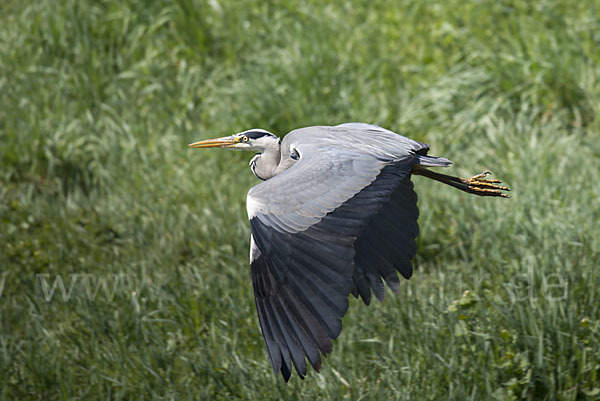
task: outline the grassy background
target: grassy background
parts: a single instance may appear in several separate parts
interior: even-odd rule
[[[246,399],[593,400],[600,396],[600,206],[600,8],[596,1],[427,1],[365,0],[352,2],[183,0],[139,1],[3,0],[0,9],[0,399]],[[313,372],[302,382],[295,376],[288,385],[272,373],[257,321],[247,263],[249,231],[245,213],[245,191],[257,182],[247,167],[248,153],[188,150],[186,143],[260,126],[282,135],[296,127],[350,121],[374,122],[432,145],[432,153],[454,160],[453,174],[471,175],[489,168],[513,188],[511,200],[481,199],[417,177],[421,230],[415,275],[400,291],[367,308],[353,299],[341,334],[320,375]],[[69,301],[63,301],[59,286],[50,301],[45,293],[58,277],[73,288]]]

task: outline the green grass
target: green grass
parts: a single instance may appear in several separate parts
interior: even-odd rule
[[[600,168],[600,8],[596,1],[395,1],[389,0],[341,2],[303,1],[145,1],[7,0],[0,7],[0,399],[214,399],[594,400],[600,395]],[[342,332],[320,374],[311,372],[303,382],[295,376],[287,386],[272,372],[258,324],[249,277],[245,193],[256,181],[246,165],[250,154],[188,150],[189,142],[260,126],[282,135],[295,127],[350,121],[374,122],[432,145],[432,153],[454,160],[453,174],[470,175],[489,169],[513,188],[511,200],[477,198],[416,176],[414,180],[419,196],[421,230],[415,276],[396,293],[368,307],[353,299]],[[63,301],[59,287],[48,302],[45,293],[57,277],[74,286],[69,301]]]

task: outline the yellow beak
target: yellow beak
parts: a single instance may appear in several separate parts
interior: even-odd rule
[[[230,136],[226,137],[211,139],[197,142],[187,145],[192,148],[213,148],[217,147],[224,148],[231,147],[237,144],[240,141]]]

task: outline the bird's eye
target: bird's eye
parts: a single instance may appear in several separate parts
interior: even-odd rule
[[[243,142],[248,142],[248,140],[249,140],[247,136],[243,136],[242,139]]]

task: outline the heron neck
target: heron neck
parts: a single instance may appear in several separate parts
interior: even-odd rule
[[[254,173],[257,177],[263,180],[267,180],[271,178],[277,174],[277,168],[279,164],[280,160],[280,151],[278,146],[277,149],[273,148],[268,148],[263,151],[257,159],[255,168]]]

